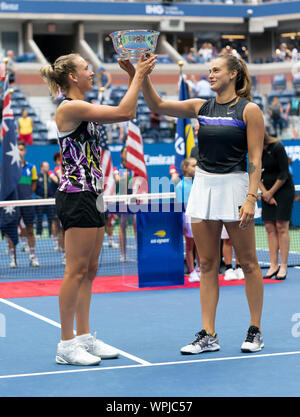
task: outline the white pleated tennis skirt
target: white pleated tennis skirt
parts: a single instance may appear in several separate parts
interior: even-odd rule
[[[193,183],[188,202],[186,212],[186,216],[191,219],[194,218],[205,220],[219,220],[226,222],[239,221],[239,211],[247,196],[249,184],[249,177],[247,172],[236,172],[225,174],[214,174],[206,172],[196,167],[195,177]],[[259,217],[256,213],[254,217]],[[257,214],[257,206],[256,211]]]

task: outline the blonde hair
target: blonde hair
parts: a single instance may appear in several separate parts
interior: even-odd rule
[[[81,55],[74,53],[70,53],[72,54],[64,55],[56,59],[54,63],[45,65],[40,69],[40,73],[43,79],[47,82],[50,92],[52,96],[56,96],[60,91],[60,90],[64,92],[68,90],[69,84],[68,75],[71,73],[75,73],[77,68],[75,60]]]
[[[242,97],[252,101],[251,91],[252,85],[252,80],[247,67],[245,61],[230,54],[221,54],[216,57],[221,58],[225,60],[228,68],[231,72],[232,71],[236,70],[237,72],[235,88],[236,93],[238,97]]]

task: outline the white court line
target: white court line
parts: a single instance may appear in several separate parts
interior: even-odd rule
[[[58,371],[54,371],[34,373],[18,374],[4,375],[0,376],[0,379],[20,378],[23,377],[36,376],[53,375],[75,373],[102,371],[123,369],[138,368],[155,367],[175,365],[189,364],[196,363],[217,362],[228,361],[232,360],[253,359],[268,357],[284,356],[295,355],[300,354],[300,351],[293,351],[291,352],[283,352],[267,354],[253,354],[249,353],[249,355],[217,358],[195,359],[183,361],[164,362],[158,363],[139,364],[131,365],[116,366],[91,368],[84,368],[68,370]]]
[[[59,328],[61,328],[61,327],[60,323],[59,323],[39,314],[36,313],[26,308],[20,306],[8,300],[0,298],[0,302],[1,302],[10,306],[25,313],[45,322]],[[119,349],[117,349],[120,353],[121,355],[138,363],[144,365],[148,365],[152,363],[126,352]],[[75,330],[74,329],[74,334],[76,334]]]

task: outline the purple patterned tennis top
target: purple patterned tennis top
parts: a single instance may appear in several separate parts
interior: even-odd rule
[[[100,194],[102,190],[103,180],[103,173],[101,169],[100,162],[101,149],[99,143],[100,134],[96,123],[83,121],[74,131],[58,138],[62,157],[62,164],[63,174],[59,185],[58,190],[69,193],[74,193],[82,191],[88,191]]]

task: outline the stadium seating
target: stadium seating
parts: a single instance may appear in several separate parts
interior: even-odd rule
[[[13,86],[11,93],[11,107],[13,111],[15,118],[16,122],[21,117],[22,111],[24,108],[27,110],[28,114],[32,119],[34,123],[33,138],[34,144],[48,144],[48,132],[47,128],[40,120],[40,119],[36,113],[35,109],[32,108],[29,103],[23,92],[20,90],[18,86]]]
[[[300,89],[300,72],[298,72],[294,74],[293,79],[293,85],[295,89]]]
[[[273,78],[272,87],[272,89],[277,90],[282,90],[286,89],[287,81],[286,83],[286,78],[285,74],[275,74]]]
[[[34,62],[36,61],[36,57],[34,53],[29,52],[25,52],[25,53],[21,55],[16,58],[16,62],[21,63],[30,62]]]

